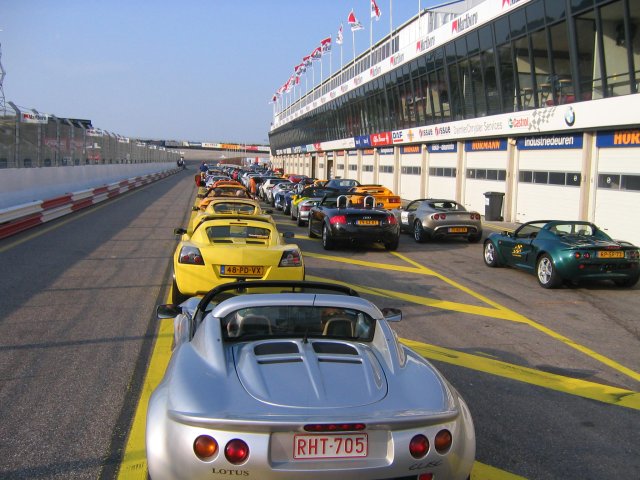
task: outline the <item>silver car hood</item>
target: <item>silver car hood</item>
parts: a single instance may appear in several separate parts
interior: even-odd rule
[[[308,341],[300,340],[276,340],[238,344],[233,350],[234,363],[238,379],[248,394],[260,401],[275,406],[316,409],[321,408],[331,409],[369,405],[381,401],[387,394],[387,381],[379,361],[368,346],[352,342],[312,339]]]

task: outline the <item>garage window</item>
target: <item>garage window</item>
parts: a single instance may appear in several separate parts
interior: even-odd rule
[[[539,184],[546,184],[548,183],[549,173],[547,172],[536,171],[533,175],[533,182]]]
[[[622,175],[621,182],[621,189],[626,190],[640,191],[640,176],[636,175]]]
[[[565,185],[565,176],[566,176],[564,172],[549,172],[549,174],[548,183],[554,185]]]
[[[598,177],[598,188],[615,189],[620,189],[620,175],[610,174],[600,174]]]
[[[519,181],[523,183],[532,183],[533,181],[533,172],[531,171],[520,171],[519,174]]]

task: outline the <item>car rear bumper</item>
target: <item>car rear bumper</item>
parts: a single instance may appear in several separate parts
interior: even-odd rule
[[[360,227],[353,225],[333,225],[331,231],[333,240],[340,241],[358,243],[374,243],[378,242],[387,243],[397,240],[399,236],[399,228],[397,225],[384,227]]]

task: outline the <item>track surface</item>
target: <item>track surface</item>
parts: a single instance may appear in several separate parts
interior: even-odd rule
[[[304,253],[308,278],[340,281],[366,290],[362,294],[380,306],[402,307],[405,319],[394,326],[400,337],[431,359],[467,400],[476,423],[478,465],[472,478],[593,479],[640,478],[640,319],[640,287],[625,291],[604,283],[549,291],[539,287],[534,276],[507,269],[489,269],[482,264],[482,245],[454,241],[418,245],[404,234],[398,251],[345,248],[327,252],[289,219],[275,212],[280,230],[292,230]],[[157,369],[152,355],[158,324],[153,318],[154,306],[166,300],[170,287],[170,259],[176,243],[172,228],[186,224],[196,191],[191,169],[101,205],[0,242],[0,478],[106,478],[123,478],[144,478],[144,456],[138,445],[127,444],[127,436],[136,415],[146,373]]]

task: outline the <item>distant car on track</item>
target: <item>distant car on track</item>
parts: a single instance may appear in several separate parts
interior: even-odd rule
[[[363,194],[342,195],[333,192],[326,195],[310,209],[308,217],[308,236],[312,238],[321,236],[323,247],[327,250],[333,249],[338,242],[348,242],[354,244],[363,244],[382,243],[387,250],[397,250],[399,243],[400,230],[395,216],[386,209],[374,207],[375,199],[371,196],[367,196],[361,201],[351,202],[353,197],[363,196]]]
[[[412,232],[415,241],[419,243],[434,239],[461,237],[467,238],[469,242],[475,243],[481,239],[483,234],[481,215],[474,211],[467,211],[465,207],[453,200],[441,199],[419,199],[408,203],[405,207],[393,210],[403,232]]]
[[[583,280],[611,280],[619,287],[633,287],[640,278],[640,252],[638,247],[628,242],[613,239],[593,223],[582,221],[544,220],[525,223],[513,232],[492,233],[484,242],[483,256],[485,264],[490,267],[509,266],[524,270],[536,275],[541,286],[545,288],[559,287],[564,281],[577,283]]]
[[[468,480],[474,462],[476,441],[473,420],[464,399],[432,364],[400,342],[388,323],[402,319],[399,309],[381,309],[346,286],[313,282],[252,282],[223,284],[204,295],[203,299],[191,299],[179,306],[167,305],[157,307],[157,318],[174,318],[174,349],[165,376],[149,399],[146,423],[146,455],[149,474],[153,480],[226,478],[230,475],[265,480],[356,480],[411,479]]]

